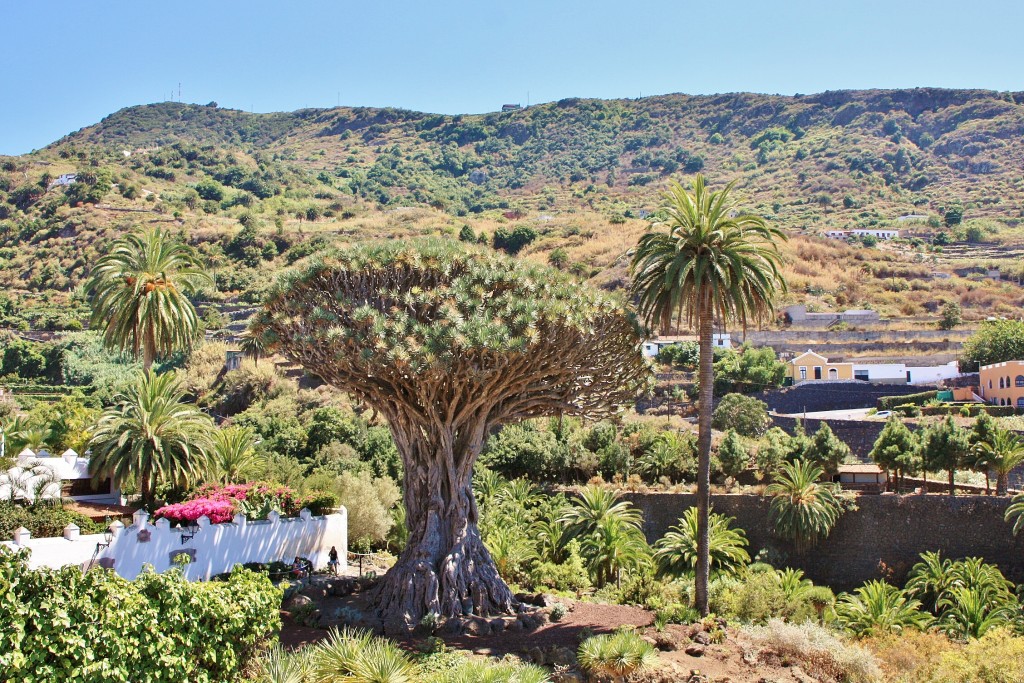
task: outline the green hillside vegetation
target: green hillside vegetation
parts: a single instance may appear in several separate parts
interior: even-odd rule
[[[135,227],[162,225],[196,245],[216,277],[216,287],[201,300],[258,302],[274,271],[332,243],[433,234],[487,242],[611,289],[624,285],[626,251],[643,231],[668,181],[703,170],[716,185],[735,179],[744,205],[794,236],[783,248],[792,300],[818,309],[872,307],[888,315],[935,316],[950,300],[962,305],[965,321],[1014,313],[1024,304],[1020,286],[983,277],[994,266],[1011,278],[1020,278],[1024,239],[1020,223],[1024,201],[1024,93],[917,89],[893,91],[845,91],[793,97],[745,94],[705,96],[670,95],[633,100],[568,99],[504,113],[451,117],[391,109],[343,108],[258,115],[201,104],[164,103],[127,108],[27,156],[0,158],[0,283],[11,295],[0,303],[2,327],[75,330],[86,317],[79,288],[98,254],[96,245]],[[828,229],[894,227],[905,231],[907,239],[892,243],[824,241],[819,234]],[[52,184],[64,173],[79,174],[73,186]],[[953,274],[949,280],[934,280],[933,270]]]

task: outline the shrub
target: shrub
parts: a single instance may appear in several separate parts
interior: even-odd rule
[[[175,569],[162,574],[145,573],[130,582],[105,569],[83,572],[77,567],[31,570],[26,567],[27,553],[13,554],[0,549],[0,585],[5,599],[0,602],[0,667],[10,680],[33,681],[76,680],[126,683],[143,679],[155,683],[185,681],[211,683],[235,679],[261,643],[272,637],[280,627],[279,608],[282,594],[267,578],[237,567],[226,582],[192,583],[184,580]]]
[[[936,398],[938,394],[936,390],[912,394],[880,397],[876,403],[878,411],[887,410],[891,410],[897,406],[912,404],[920,406]]]
[[[746,469],[749,463],[749,455],[736,431],[730,429],[720,443],[717,452],[722,470],[727,476],[737,477]]]
[[[372,544],[380,544],[385,541],[393,523],[391,510],[402,496],[394,482],[387,478],[373,478],[367,473],[345,472],[338,477],[335,490],[339,503],[347,508],[348,514],[348,537],[351,543],[368,542]]]
[[[580,541],[574,540],[567,544],[567,557],[563,563],[542,562],[537,564],[530,573],[529,581],[535,589],[544,588],[560,591],[583,591],[591,588],[591,582],[583,559],[580,554]]]
[[[617,677],[624,677],[636,672],[648,669],[658,660],[654,647],[645,641],[635,632],[623,630],[614,634],[592,636],[581,643],[578,650],[578,660],[581,668],[593,674]]]
[[[844,594],[840,596],[835,608],[837,620],[841,627],[854,635],[865,636],[902,632],[906,628],[925,628],[931,620],[928,614],[920,610],[921,604],[918,600],[910,598],[901,590],[880,580],[875,580],[866,583],[851,594]]]
[[[36,538],[61,536],[65,527],[70,523],[76,524],[83,534],[95,533],[102,530],[102,525],[94,522],[85,515],[64,508],[59,505],[53,505],[42,503],[26,507],[7,501],[0,501],[0,538],[9,539],[16,528],[25,527]]]
[[[767,405],[758,399],[740,394],[728,394],[722,398],[714,412],[712,418],[712,424],[715,429],[722,431],[732,429],[743,436],[754,437],[759,436],[765,432],[770,422],[767,412]]]
[[[875,657],[865,648],[847,642],[823,627],[807,622],[800,624],[787,623],[779,619],[771,619],[765,627],[748,627],[747,632],[755,643],[762,648],[762,654],[773,654],[784,661],[799,662],[802,668],[813,676],[830,680],[845,681],[849,683],[873,683],[881,679],[882,672]]]

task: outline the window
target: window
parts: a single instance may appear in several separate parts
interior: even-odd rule
[[[991,379],[988,382],[988,388],[991,389],[993,388],[993,383]]]
[[[1015,386],[1018,387],[1024,387],[1024,375],[1018,375],[1015,379]]]
[[[999,389],[1003,389],[1004,387],[1004,382],[1002,377],[1000,377],[999,380]]]
[[[1017,399],[1016,407],[1019,408],[1024,408],[1024,397],[1021,397]]]
[[[803,366],[802,365],[799,369],[800,379],[802,380],[806,380],[807,378],[807,367]]]
[[[822,368],[819,366],[815,366],[814,369],[814,379],[818,380],[822,379]]]

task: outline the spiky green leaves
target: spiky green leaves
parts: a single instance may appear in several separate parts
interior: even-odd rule
[[[324,256],[308,266],[283,278],[269,296],[256,324],[264,340],[331,382],[377,405],[402,401],[424,414],[441,402],[466,407],[483,403],[503,404],[502,419],[558,412],[596,415],[632,398],[648,378],[648,371],[639,351],[639,339],[626,313],[614,301],[578,285],[555,270],[529,266],[495,253],[439,240],[371,243]]]

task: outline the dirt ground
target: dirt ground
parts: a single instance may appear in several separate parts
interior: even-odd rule
[[[680,681],[698,683],[812,683],[819,680],[808,675],[797,667],[785,666],[781,663],[759,661],[754,650],[739,631],[729,628],[725,642],[705,646],[702,656],[692,656],[685,651],[692,643],[690,636],[693,627],[669,625],[666,630],[678,644],[674,650],[659,652],[659,666],[646,677],[637,680],[655,682]],[[465,634],[443,638],[449,648],[480,655],[500,657],[510,653],[526,658],[529,652],[538,648],[548,651],[554,648],[566,648],[575,652],[584,632],[608,633],[621,626],[634,626],[642,634],[653,639],[657,635],[653,627],[653,613],[637,607],[589,603],[563,600],[570,609],[560,621],[545,623],[534,630],[482,635]],[[330,630],[308,627],[296,622],[288,611],[282,611],[281,644],[289,648],[297,648],[325,638]],[[364,604],[357,594],[346,598],[327,598],[323,606],[354,606]],[[414,637],[395,638],[404,647],[414,649],[422,640]]]

